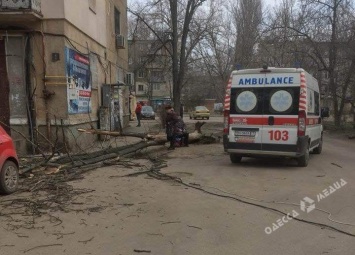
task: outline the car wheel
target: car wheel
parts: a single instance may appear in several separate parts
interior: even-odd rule
[[[190,117],[189,115],[190,121],[192,119],[191,115]]]
[[[242,158],[242,156],[239,156],[241,155],[231,153],[230,155],[230,159],[232,163],[237,164],[235,163],[240,163]]]
[[[19,174],[18,167],[14,162],[10,161],[6,161],[3,166],[0,173],[0,193],[5,194],[10,194],[16,191],[18,187],[19,178]]]
[[[298,158],[298,166],[301,167],[307,167],[308,165],[310,155],[309,151],[309,147],[308,146],[305,152],[305,154]]]
[[[209,120],[209,117],[205,118],[208,120]]]
[[[318,147],[316,147],[313,151],[313,153],[317,154],[321,154],[322,150],[323,140],[323,136],[322,134]]]

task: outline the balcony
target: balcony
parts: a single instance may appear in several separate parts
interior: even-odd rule
[[[41,8],[41,0],[0,0],[0,24],[8,25],[7,24],[11,25],[37,21],[42,19]]]

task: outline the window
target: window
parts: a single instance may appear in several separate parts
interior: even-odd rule
[[[318,92],[314,92],[315,106],[315,114],[318,115],[320,114],[320,101],[319,94]]]
[[[307,94],[307,103],[308,101],[307,107],[307,111],[309,115],[318,115],[320,111],[319,102],[319,93],[314,91],[310,89],[308,89]]]
[[[274,114],[283,113],[288,113],[292,112],[294,106],[293,103],[293,94],[294,94],[292,89],[280,89],[276,88],[278,89],[273,89],[270,93],[270,105],[269,109],[270,113]]]
[[[114,9],[114,13],[115,29],[115,33],[116,35],[120,35],[121,34],[120,31],[120,13],[118,9],[116,8]]]
[[[144,85],[138,85],[138,91],[141,91],[139,92],[144,91]]]
[[[268,115],[298,115],[299,95],[300,91],[300,87],[281,87],[275,88],[270,87],[266,88],[232,88],[231,93],[231,114],[255,114],[259,115],[263,114]]]
[[[139,70],[138,73],[138,77],[140,78],[144,78],[144,71],[143,70]]]
[[[153,84],[153,90],[160,90],[160,84]]]
[[[151,71],[151,82],[163,82],[164,78],[163,76],[163,72],[161,71]]]

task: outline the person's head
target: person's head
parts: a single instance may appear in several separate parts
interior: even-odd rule
[[[173,112],[174,110],[172,106],[169,105],[165,107],[166,112],[169,113]]]

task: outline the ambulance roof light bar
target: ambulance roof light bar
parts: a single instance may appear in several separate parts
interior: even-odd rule
[[[271,70],[267,68],[269,67],[265,64],[264,64],[261,71],[259,72],[263,73],[267,73],[271,72]]]

